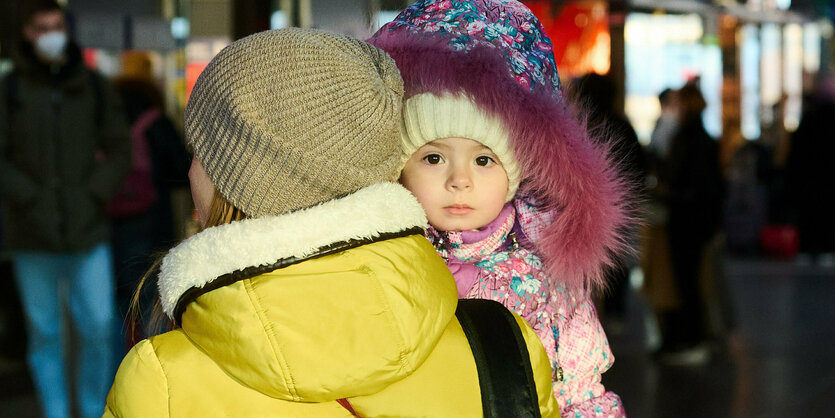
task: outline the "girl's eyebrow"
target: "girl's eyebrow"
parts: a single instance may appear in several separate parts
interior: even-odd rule
[[[447,150],[451,148],[451,146],[447,144],[440,142],[433,141],[426,144],[427,145],[428,145],[439,148],[447,149]]]
[[[490,154],[497,155],[491,148],[483,144],[479,143],[477,148],[473,148],[473,151],[481,153],[485,153],[485,152]]]
[[[452,146],[443,142],[433,141],[428,143],[425,145],[430,145],[435,147],[440,148],[447,150],[451,149],[453,147]],[[491,152],[491,153],[494,151],[487,146],[481,143],[476,143],[476,147],[478,151],[487,150]]]

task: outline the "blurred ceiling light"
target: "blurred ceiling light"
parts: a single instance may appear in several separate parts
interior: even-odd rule
[[[803,29],[800,24],[792,23],[784,26],[784,53],[783,62],[784,72],[783,77],[784,89],[786,96],[783,125],[790,132],[797,129],[801,113],[803,81],[803,66],[804,62],[803,49]]]
[[[668,34],[664,25],[660,25],[655,22],[649,21],[650,26],[646,34],[649,37],[646,40],[648,44],[659,47],[663,45],[667,42]]]
[[[603,32],[597,34],[597,39],[593,48],[589,55],[589,58],[593,71],[599,74],[606,74],[609,72],[611,64],[610,60],[611,50],[610,45],[611,43],[610,34]]]
[[[741,107],[740,106],[741,132],[747,140],[757,139],[760,135],[760,122],[759,115],[760,101],[758,92],[760,83],[760,39],[757,25],[748,23],[739,30],[740,59]]]
[[[775,0],[775,4],[778,9],[783,10],[788,10],[791,5],[791,0]]]
[[[821,42],[821,33],[819,25],[813,22],[809,22],[804,25],[803,30],[803,66],[805,71],[811,73],[817,72],[820,68]]]
[[[188,38],[190,31],[190,24],[187,18],[183,17],[174,17],[171,22],[171,30],[172,36],[176,39],[184,39]]]
[[[696,43],[700,41],[704,33],[701,17],[697,14],[679,15],[655,14],[642,14],[634,13],[627,17],[625,28],[625,39],[627,43],[648,44],[659,46],[669,43]]]
[[[624,30],[625,43],[640,44],[645,42],[647,26],[637,14],[634,14],[627,17]]]
[[[762,103],[767,106],[773,105],[779,101],[783,92],[782,73],[782,34],[779,25],[772,23],[762,24],[760,36],[761,38],[761,56],[760,63],[761,81],[760,90]]]
[[[280,29],[288,27],[288,20],[286,15],[282,10],[277,10],[272,13],[270,20],[270,29]]]
[[[699,42],[704,35],[704,30],[701,16],[694,14],[691,14],[682,16],[680,23],[671,25],[669,29],[674,32],[677,28],[680,32],[679,39],[688,42]]]

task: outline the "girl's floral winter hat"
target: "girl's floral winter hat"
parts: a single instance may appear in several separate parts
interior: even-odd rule
[[[559,93],[560,83],[550,41],[540,23],[527,7],[515,1],[420,1],[410,6],[393,21],[385,26],[380,32],[423,32],[445,39],[449,50],[464,54],[479,46],[488,48],[503,58],[508,76],[526,90],[540,90],[553,94]],[[473,139],[489,147],[496,153],[507,173],[509,182],[506,198],[507,202],[514,197],[520,183],[520,170],[516,159],[509,145],[509,136],[501,120],[482,111],[478,105],[459,95],[417,94],[406,101],[403,111],[402,144],[402,165],[421,146],[434,140],[449,137],[461,137]]]
[[[504,162],[511,157],[518,170],[517,182],[524,195],[535,196],[538,205],[557,215],[536,244],[551,277],[565,285],[570,292],[577,294],[605,287],[605,271],[628,246],[621,237],[633,220],[627,204],[628,188],[610,157],[607,138],[592,137],[573,106],[562,95],[551,42],[540,22],[527,7],[514,0],[420,0],[407,8],[393,21],[382,27],[369,41],[392,56],[401,72],[405,89],[403,146],[407,150],[452,132],[441,132],[437,118],[439,106],[421,98],[428,96],[441,100],[452,97],[472,103],[478,112],[461,111],[444,119],[462,121],[460,125],[480,126],[495,120],[502,129],[489,140],[476,138],[496,152],[495,144],[505,143],[508,152],[498,157]],[[416,125],[410,121],[415,115],[420,119]],[[414,103],[426,102],[416,110]]]
[[[477,45],[492,45],[497,53],[501,54],[507,62],[507,69],[512,77],[522,86],[531,90],[544,89],[552,93],[560,91],[560,82],[554,57],[552,44],[540,22],[527,7],[515,0],[445,1],[424,0],[415,3],[407,8],[393,21],[384,26],[375,37],[379,37],[381,32],[416,31],[435,33],[446,38],[451,49],[455,51],[470,51]]]

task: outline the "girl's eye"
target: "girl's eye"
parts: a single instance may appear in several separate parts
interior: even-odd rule
[[[429,164],[434,165],[439,164],[443,162],[443,158],[440,155],[436,154],[429,154],[422,159]]]
[[[495,163],[494,159],[490,157],[486,156],[480,156],[475,159],[475,163],[479,166],[489,166]]]

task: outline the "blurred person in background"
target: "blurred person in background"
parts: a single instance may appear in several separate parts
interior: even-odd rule
[[[588,112],[588,130],[612,137],[612,150],[618,164],[623,168],[622,173],[629,178],[629,182],[642,189],[648,168],[647,159],[632,126],[626,117],[616,109],[616,86],[610,77],[591,73],[575,79],[572,85],[572,91],[579,103],[583,104]],[[624,256],[608,274],[610,286],[603,302],[604,312],[611,328],[616,331],[623,328],[626,314],[629,291],[629,281],[630,271],[638,262],[631,256]],[[637,246],[637,231],[630,231],[628,240]]]
[[[667,158],[672,136],[677,132],[679,125],[679,107],[677,95],[677,91],[670,88],[664,88],[658,95],[661,113],[652,132],[650,142],[648,146],[648,151],[654,160],[662,160]]]
[[[726,171],[728,179],[727,186],[727,204],[725,210],[725,235],[728,248],[735,253],[744,254],[756,254],[760,247],[760,234],[771,216],[769,212],[769,186],[774,183],[775,171],[772,149],[764,144],[768,143],[761,138],[755,141],[745,141],[733,152]],[[782,125],[782,119],[767,128],[772,130],[774,125]]]
[[[645,224],[641,232],[640,263],[644,278],[642,293],[650,305],[657,323],[662,324],[670,311],[678,309],[679,303],[672,271],[667,230],[668,210],[666,199],[667,195],[664,172],[667,162],[671,139],[678,132],[680,108],[677,89],[665,88],[658,95],[661,112],[652,133],[650,142],[646,149],[648,164],[648,171],[646,182]],[[648,341],[650,350],[658,350],[661,339],[653,338]]]
[[[65,298],[79,337],[78,373],[75,377],[78,410],[86,417],[99,416],[113,372],[113,335],[115,314],[112,260],[108,236],[106,206],[129,169],[130,148],[124,116],[116,94],[102,76],[84,67],[79,47],[69,40],[65,12],[55,1],[37,0],[22,4],[22,38],[17,51],[14,71],[0,82],[0,114],[5,120],[0,125],[0,192],[3,202],[4,245],[11,254],[26,321],[29,340],[28,359],[32,375],[45,415],[49,417],[69,417],[70,406],[62,342],[62,303]]]
[[[816,262],[828,267],[835,265],[835,198],[835,175],[832,170],[835,165],[835,143],[832,139],[832,130],[835,123],[835,81],[831,74],[823,74],[818,78],[817,87],[813,92],[805,97],[803,114],[798,128],[793,134],[786,170],[787,189],[799,236],[800,255],[798,260],[802,263]]]
[[[663,343],[658,355],[660,360],[675,364],[695,364],[707,362],[709,351],[703,343],[705,332],[703,325],[704,307],[700,281],[704,256],[709,244],[721,226],[724,185],[719,159],[719,145],[705,130],[702,118],[706,103],[696,82],[689,82],[677,92],[680,109],[678,130],[671,140],[667,162],[659,172],[659,181],[665,185],[668,217],[667,228],[670,257],[676,292],[679,302],[678,307],[666,313],[661,327]]]
[[[111,218],[113,255],[115,267],[117,304],[121,318],[125,318],[128,322],[119,324],[121,338],[117,353],[119,359],[137,342],[147,336],[147,319],[127,317],[133,295],[143,274],[152,267],[154,254],[166,249],[176,242],[176,235],[171,193],[173,189],[188,187],[188,175],[190,160],[182,139],[172,122],[165,114],[162,94],[154,83],[151,60],[146,52],[134,51],[123,54],[123,68],[121,76],[114,80],[114,87],[122,100],[130,129],[132,146],[131,167],[127,178],[109,204],[108,211]],[[149,312],[153,301],[152,292],[144,292],[139,303],[144,307],[143,312]]]

